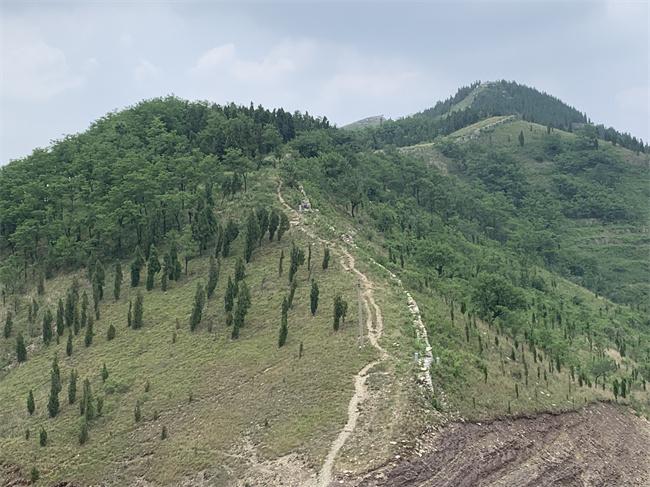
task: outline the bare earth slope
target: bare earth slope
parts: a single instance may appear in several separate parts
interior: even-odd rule
[[[597,404],[578,411],[559,414],[543,414],[525,418],[495,420],[489,423],[456,423],[449,426],[429,442],[426,452],[416,452],[408,459],[371,473],[359,480],[347,485],[368,486],[484,487],[509,486],[650,486],[650,422],[635,416],[626,409],[607,404]]]

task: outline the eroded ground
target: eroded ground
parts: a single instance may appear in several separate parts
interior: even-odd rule
[[[597,404],[578,411],[559,414],[542,414],[527,418],[503,419],[487,423],[454,423],[431,437],[405,457],[399,459],[358,479],[344,481],[345,485],[363,487],[392,486],[461,487],[478,486],[485,487],[519,486],[650,486],[650,424],[646,419],[636,417],[629,410],[608,404]]]

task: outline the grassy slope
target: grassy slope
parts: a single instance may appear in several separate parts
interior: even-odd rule
[[[562,230],[562,244],[564,249],[572,249],[577,257],[597,262],[604,281],[621,283],[632,288],[645,288],[650,280],[650,215],[647,205],[640,203],[645,212],[645,225],[626,223],[609,223],[591,219],[573,219]],[[550,179],[556,171],[552,163],[543,157],[542,143],[547,131],[545,126],[520,120],[503,123],[487,129],[481,128],[508,117],[492,117],[454,132],[450,137],[456,139],[475,134],[470,143],[489,145],[508,152],[521,164],[531,181],[541,191],[550,191]],[[599,141],[601,145],[619,156],[626,165],[620,184],[621,192],[625,197],[634,199],[638,202],[646,202],[650,197],[650,180],[648,175],[649,155],[637,155],[626,149],[613,146],[610,142]],[[435,142],[401,148],[400,150],[446,173],[450,170],[450,160],[441,154]],[[575,134],[554,130],[563,140],[569,142],[575,139]],[[523,131],[525,139],[524,148],[518,145],[518,134]]]
[[[252,306],[240,339],[232,342],[224,324],[223,297],[225,283],[241,250],[242,236],[238,239],[234,254],[223,262],[219,285],[199,329],[192,334],[187,326],[197,279],[207,278],[207,259],[196,259],[190,263],[190,275],[163,294],[159,289],[145,293],[145,328],[131,331],[125,326],[128,299],[134,295],[125,278],[122,297],[116,304],[107,298],[101,307],[102,317],[95,325],[95,340],[89,349],[84,347],[82,334],[75,338],[74,353],[69,359],[65,354],[65,340],[45,348],[37,344],[26,363],[4,371],[0,384],[3,406],[0,416],[0,462],[19,463],[25,473],[34,465],[39,469],[45,483],[67,478],[86,483],[111,480],[117,485],[139,476],[164,485],[208,467],[221,466],[211,473],[224,481],[236,477],[247,467],[244,460],[230,455],[240,451],[244,436],[257,446],[262,459],[273,458],[292,452],[303,454],[307,462],[318,465],[326,453],[327,447],[345,421],[345,412],[353,386],[351,378],[371,357],[372,349],[367,347],[360,352],[356,345],[356,327],[351,325],[334,334],[331,327],[331,303],[336,292],[341,292],[352,305],[357,301],[354,282],[333,257],[329,271],[321,271],[322,248],[314,246],[314,276],[320,287],[320,308],[315,318],[309,314],[309,282],[304,266],[300,270],[294,307],[289,314],[289,341],[283,349],[277,348],[281,300],[287,289],[286,277],[276,278],[280,248],[285,250],[285,277],[291,238],[306,247],[303,234],[293,229],[278,243],[265,243],[248,266],[246,279],[252,293]],[[89,443],[80,447],[77,442],[80,420],[78,405],[67,405],[67,378],[72,367],[79,371],[78,391],[84,378],[91,379],[94,395],[105,397],[104,414],[92,423]],[[62,412],[54,419],[46,418],[51,358],[58,353],[64,386],[60,397]],[[61,276],[47,282],[46,300],[54,305],[71,280],[71,276]],[[250,192],[261,190],[272,196],[274,183],[268,174],[262,174]],[[25,405],[28,390],[33,388],[38,410],[29,418]],[[38,431],[42,425],[48,430],[49,444],[43,449],[38,444]],[[133,410],[137,400],[141,401],[144,421],[135,425]],[[118,329],[116,340],[106,342],[106,330],[110,322]],[[100,369],[105,362],[111,376],[104,385],[101,381]],[[24,328],[26,311],[20,311],[15,328]],[[350,305],[348,323],[356,323],[356,306]],[[160,441],[161,426],[166,425],[170,438]],[[176,343],[171,343],[177,319],[180,323]],[[299,342],[304,343],[305,357],[298,359]],[[4,354],[13,347],[13,336],[8,344],[3,343]],[[146,380],[152,384],[149,393],[144,390]],[[25,441],[25,430],[29,429],[32,437]],[[206,330],[209,321],[213,323],[212,333]],[[113,283],[110,272],[106,283]]]
[[[326,194],[319,194],[318,187],[307,187],[311,200],[341,229],[354,236],[360,253],[374,258],[402,277],[406,286],[413,291],[428,330],[434,356],[439,358],[431,370],[436,392],[435,405],[453,417],[484,420],[503,415],[570,409],[595,400],[614,400],[609,381],[605,391],[600,385],[578,387],[577,378],[571,379],[568,364],[559,371],[549,372],[549,358],[539,351],[543,358],[542,362],[534,362],[530,348],[520,338],[514,362],[509,358],[515,341],[480,321],[470,328],[470,342],[466,342],[465,323],[470,320],[460,313],[460,307],[456,303],[453,323],[450,317],[450,305],[441,296],[439,290],[422,286],[419,278],[388,262],[383,236],[375,230],[372,218],[360,211],[353,222],[342,208],[331,202]],[[586,313],[601,326],[614,321],[623,323],[638,322],[639,313],[624,306],[619,306],[568,280],[536,266],[535,272],[548,283],[557,282],[557,288],[550,288],[546,293],[536,292],[529,298],[542,301],[554,307],[564,303],[566,315],[573,322],[583,321],[582,314]],[[412,150],[415,156],[428,164],[437,166],[447,160],[435,147],[435,143],[418,145],[403,150]],[[650,417],[650,395],[636,382],[630,397],[620,401],[633,406],[644,415]],[[589,344],[583,334],[573,342],[573,349],[582,359],[582,364],[590,360]],[[630,358],[617,356],[616,360],[620,368],[618,375],[627,377],[638,364]],[[508,129],[518,133],[523,126],[516,122],[498,126],[497,130]],[[528,385],[525,379],[522,350],[529,369]],[[486,383],[478,364],[487,365],[488,379]],[[484,350],[479,354],[478,337],[480,333]],[[606,353],[612,357],[618,354],[610,347]],[[571,304],[574,299],[579,299],[580,306]],[[515,382],[520,390],[516,398]],[[418,344],[414,343],[411,349],[418,350]],[[538,366],[540,370],[540,379],[536,378]],[[539,164],[532,160],[525,163]],[[499,345],[494,344],[498,335]]]
[[[580,255],[597,261],[601,269],[605,281],[621,282],[633,287],[642,285],[650,281],[650,226],[650,213],[646,203],[650,195],[650,181],[648,173],[649,162],[648,155],[636,155],[627,149],[612,146],[609,142],[600,141],[600,145],[618,154],[627,166],[619,185],[620,191],[625,197],[634,198],[645,212],[645,225],[622,223],[607,223],[590,219],[574,219],[563,230],[563,244],[565,248],[572,248]],[[546,132],[546,127],[518,120],[514,122],[498,126],[490,134],[485,133],[480,136],[479,143],[488,143],[490,136],[492,144],[496,147],[505,147],[522,163],[536,184],[543,190],[548,190],[550,178],[554,172],[553,164],[545,160],[539,161],[541,153],[542,140]],[[573,134],[555,130],[563,140],[569,141],[575,138]],[[522,129],[526,140],[524,147],[518,145],[517,138]]]

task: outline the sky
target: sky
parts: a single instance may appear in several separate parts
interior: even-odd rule
[[[139,1],[0,1],[0,164],[29,155],[34,148],[48,146],[52,141],[85,130],[95,119],[144,99],[173,94],[187,99],[259,104],[325,116],[339,126],[373,114],[396,118],[423,110],[475,80],[511,79],[548,92],[586,113],[591,119],[650,141],[649,116],[649,39],[650,9],[647,1],[550,1],[385,2],[279,2]]]

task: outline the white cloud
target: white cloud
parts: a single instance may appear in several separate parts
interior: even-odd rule
[[[2,33],[2,45],[0,49],[0,78],[2,96],[13,99],[20,99],[28,101],[42,101],[69,89],[75,88],[83,84],[85,79],[82,75],[74,72],[69,65],[64,51],[45,42],[36,35],[23,30],[6,26]]]
[[[256,59],[246,59],[239,55],[233,43],[228,43],[211,48],[200,56],[190,71],[194,77],[212,77],[225,75],[240,81],[251,82],[262,80],[267,83],[279,80],[306,67],[312,61],[315,47],[311,41],[299,41],[285,40],[274,46],[264,55]]]
[[[161,75],[161,69],[150,62],[150,61],[142,59],[134,69],[133,73],[135,80],[139,83],[144,83],[155,80],[159,79]]]

